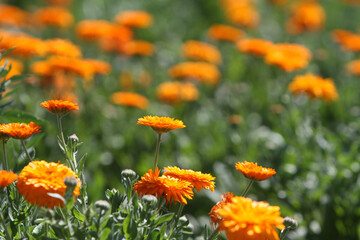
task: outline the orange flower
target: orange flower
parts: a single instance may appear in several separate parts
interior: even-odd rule
[[[202,82],[213,85],[218,83],[221,76],[221,75],[218,69],[215,65],[209,63],[203,62],[186,62],[175,65],[168,70],[170,77],[175,78],[188,78],[196,80]]]
[[[360,51],[360,36],[359,34],[355,34],[349,31],[337,29],[333,31],[333,36],[334,40],[340,44],[346,51],[351,51],[356,52]]]
[[[73,1],[71,0],[44,0],[52,4],[59,5],[67,5],[71,3]]]
[[[70,11],[66,9],[61,7],[52,6],[50,7],[45,7],[41,8],[34,13],[33,16],[34,22],[39,25],[57,27],[64,28],[68,27],[74,22],[74,18]]]
[[[78,46],[74,45],[73,43],[68,40],[64,39],[49,39],[51,40],[46,40],[45,43],[47,46],[48,50],[48,54],[58,55],[62,56],[71,57],[77,58],[82,56],[82,53]]]
[[[73,110],[79,110],[79,109],[78,105],[72,102],[63,100],[48,100],[50,101],[45,101],[40,104],[40,105],[48,110],[53,113],[63,115]]]
[[[155,51],[155,48],[153,44],[145,41],[139,40],[131,40],[133,41],[129,41],[118,44],[116,49],[120,54],[129,55],[127,56],[139,55],[148,56],[152,55]]]
[[[83,59],[84,62],[89,65],[89,66],[95,74],[100,74],[105,75],[110,73],[111,71],[111,65],[108,63],[100,60],[92,59]]]
[[[214,190],[215,182],[212,182],[216,179],[212,175],[208,174],[201,173],[200,171],[187,170],[181,169],[177,167],[165,167],[166,172],[164,172],[164,176],[172,177],[177,179],[184,180],[190,182],[197,191],[198,193],[202,189],[209,189],[214,192]]]
[[[133,86],[133,76],[132,72],[128,71],[126,71],[126,70],[122,72],[119,78],[119,82],[122,89],[131,89]]]
[[[150,26],[153,22],[153,17],[148,13],[144,11],[125,11],[116,15],[114,19],[115,22],[121,25],[129,27],[141,28],[145,28]]]
[[[143,96],[142,95],[130,92],[117,92],[111,95],[111,101],[115,104],[123,105],[132,107],[136,107],[140,109],[145,109],[147,108],[149,104],[149,100]]]
[[[13,138],[18,139],[22,139],[20,140],[26,139],[33,135],[34,134],[41,132],[40,128],[42,127],[32,122],[28,123],[30,124],[24,123],[12,123],[6,124],[1,127],[2,128],[2,132],[8,135]]]
[[[265,60],[268,64],[277,66],[288,72],[290,72],[301,69],[307,67],[308,63],[311,59],[312,56],[310,51],[305,47],[301,45],[297,44],[289,44],[285,43],[283,44],[277,44],[272,47],[265,56]]]
[[[168,103],[173,104],[185,101],[194,101],[198,99],[198,95],[199,95],[197,88],[192,84],[187,82],[178,82],[174,81],[176,82],[167,82],[160,84],[157,88],[157,98],[162,101]]]
[[[325,20],[325,12],[323,8],[317,1],[311,0],[303,0],[294,6],[291,17],[287,22],[287,29],[289,33],[294,34],[298,34],[306,30],[314,31],[318,30],[323,27]]]
[[[263,39],[251,38],[247,38],[249,39],[244,39],[237,42],[236,44],[237,48],[240,52],[254,54],[252,55],[259,56],[265,56],[273,46],[274,44],[271,42],[267,40]]]
[[[230,26],[218,24],[213,24],[208,31],[208,35],[212,41],[226,41],[235,42],[239,40],[245,36],[245,33],[241,30],[237,28]]]
[[[15,27],[23,27],[26,25],[28,17],[28,13],[19,8],[15,6],[7,5],[0,5],[0,17],[1,15],[0,21],[0,25]]]
[[[64,206],[64,203],[60,199],[52,197],[47,194],[53,193],[58,194],[64,197],[66,190],[66,186],[64,183],[64,179],[67,177],[73,177],[77,178],[77,175],[69,168],[63,164],[51,162],[49,163],[43,160],[41,161],[34,161],[30,162],[27,166],[25,166],[19,175],[17,183],[17,187],[20,194],[24,196],[25,200],[31,204],[34,205],[51,208],[59,206]],[[73,193],[75,197],[76,196],[80,195],[80,189],[81,181],[77,179],[77,185]]]
[[[347,72],[354,75],[360,75],[360,60],[355,60],[353,61],[352,61],[348,63],[346,69],[347,67]]]
[[[190,40],[192,41],[188,41],[183,44],[182,51],[185,57],[189,59],[196,60],[201,60],[216,64],[220,64],[222,60],[221,54],[219,50],[216,47],[206,43],[198,41],[196,41]]]
[[[181,204],[187,204],[186,198],[192,199],[193,195],[192,189],[193,187],[190,183],[186,181],[164,176],[159,177],[160,171],[158,168],[154,173],[151,169],[145,175],[141,177],[141,180],[134,184],[133,190],[137,192],[140,196],[148,194],[153,195],[159,197],[163,195],[169,205],[173,200],[176,204],[178,202]]]
[[[273,169],[269,168],[265,168],[261,166],[258,166],[257,163],[250,162],[244,161],[245,162],[240,162],[236,163],[236,169],[242,173],[245,177],[250,179],[260,181],[265,180],[276,174],[276,171]]]
[[[220,218],[222,219],[219,223],[219,231],[225,231],[228,240],[248,239],[265,240],[279,240],[279,237],[275,227],[281,230],[284,229],[283,219],[280,215],[280,208],[277,206],[271,206],[265,202],[261,202],[253,201],[249,198],[241,197],[231,197],[231,201],[223,205],[217,212]]]
[[[234,24],[245,27],[247,27],[251,28],[257,26],[259,22],[259,14],[256,9],[253,1],[251,0],[222,0],[222,5],[225,11],[225,14],[229,21]]]
[[[295,77],[292,83],[289,84],[289,89],[292,93],[297,94],[305,93],[311,98],[321,98],[328,102],[336,100],[338,98],[338,94],[335,86],[331,78],[326,79],[319,76],[309,73],[304,75],[298,76]]]
[[[229,192],[227,193],[223,193],[223,195],[221,195],[221,198],[222,200],[218,202],[214,205],[209,213],[210,217],[210,224],[211,224],[215,227],[217,226],[222,219],[220,217],[217,212],[218,212],[218,210],[222,208],[226,203],[230,203],[232,198],[234,197],[233,193]]]
[[[144,87],[146,87],[150,86],[152,81],[152,77],[150,73],[147,71],[143,71],[139,73],[138,80],[140,85]]]
[[[171,130],[182,128],[186,127],[181,120],[175,120],[174,118],[166,117],[150,116],[146,116],[142,118],[139,118],[137,124],[140,125],[144,125],[152,127],[154,131],[155,131],[160,134],[165,133],[166,133]]]
[[[7,62],[8,65],[7,65],[6,69],[8,70],[10,69],[10,71],[8,73],[5,80],[7,80],[14,76],[19,75],[23,72],[24,66],[22,62],[18,60],[11,58],[2,58],[4,59],[0,60],[0,66],[5,66],[3,65]],[[11,66],[11,70],[10,68],[10,64]]]
[[[19,176],[11,171],[2,170],[1,172],[0,170],[0,189],[6,187],[13,182],[18,178],[18,177]]]

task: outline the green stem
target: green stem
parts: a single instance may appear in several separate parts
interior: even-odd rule
[[[103,211],[104,210],[100,209],[100,214],[99,212],[98,220],[96,226],[97,230],[97,234],[98,238],[100,238],[99,234],[100,228],[100,223]]]
[[[246,196],[252,185],[255,180],[253,179],[251,179],[246,188],[242,194],[241,196],[244,197]]]
[[[3,155],[3,167],[7,172],[8,170],[8,165],[7,161],[6,150],[5,146],[6,140],[4,139],[2,139]]]
[[[159,133],[158,135],[157,142],[156,151],[155,158],[154,171],[156,171],[157,167],[158,160],[159,156],[159,152],[161,140],[161,135],[163,134]]]
[[[25,143],[23,139],[20,139],[21,143],[22,146],[27,157],[29,161],[30,163],[32,160],[29,154],[25,145]]]
[[[289,228],[285,228],[281,231],[280,236],[280,240],[286,239],[285,238],[285,237],[289,230]]]
[[[174,230],[177,226],[178,223],[184,207],[186,205],[184,204],[180,204],[180,205],[177,212],[175,216],[175,220],[173,228],[172,227],[171,232],[169,238],[170,240],[175,231]]]
[[[7,231],[7,226],[5,222],[4,216],[3,215],[1,211],[0,213],[1,223],[2,223],[4,230],[5,236],[6,234],[6,239],[7,239],[11,240],[12,238],[9,234],[8,229]]]
[[[60,114],[55,115],[57,116],[57,120],[58,132],[59,138],[61,142],[61,144],[64,149],[64,150],[66,154],[67,149],[66,151],[66,146],[64,137],[62,129],[61,116]]]
[[[219,225],[213,232],[207,240],[215,240],[219,233]]]

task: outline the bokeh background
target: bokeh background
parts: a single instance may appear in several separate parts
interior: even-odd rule
[[[359,160],[360,134],[359,77],[347,70],[347,64],[359,57],[356,49],[350,51],[334,41],[334,29],[349,30],[359,37],[360,8],[355,1],[327,0],[311,1],[320,5],[327,17],[319,29],[292,34],[286,26],[298,3],[304,1],[269,1],[265,0],[249,1],[259,19],[249,24],[232,21],[224,5],[228,1],[212,0],[131,0],[77,0],[60,5],[71,13],[73,20],[67,27],[56,27],[34,22],[34,13],[41,8],[63,1],[10,1],[3,1],[1,6],[12,5],[28,13],[24,24],[12,24],[3,20],[6,12],[1,12],[0,17],[2,41],[6,40],[5,31],[22,32],[42,40],[58,38],[67,39],[81,49],[83,58],[96,59],[110,64],[111,71],[86,80],[78,76],[71,76],[74,86],[71,91],[79,105],[80,110],[63,118],[65,135],[76,134],[81,141],[80,154],[87,154],[85,169],[90,201],[104,199],[104,191],[109,188],[121,188],[120,173],[123,169],[130,168],[142,175],[153,166],[157,134],[148,127],[136,125],[137,119],[146,115],[167,116],[182,120],[187,127],[165,134],[161,145],[159,167],[174,166],[210,173],[216,177],[216,192],[203,191],[190,200],[184,211],[189,216],[194,227],[194,237],[200,236],[205,224],[209,224],[208,213],[224,191],[240,195],[248,182],[234,167],[237,161],[253,161],[262,166],[274,168],[278,173],[271,178],[254,184],[249,194],[252,199],[266,201],[273,205],[280,206],[282,215],[294,217],[299,223],[298,229],[288,235],[292,239],[360,239],[360,167]],[[11,87],[14,91],[1,101],[11,104],[1,109],[1,122],[34,121],[41,124],[44,131],[28,141],[27,146],[32,148],[37,158],[49,161],[63,161],[56,139],[56,118],[40,106],[41,102],[55,97],[54,93],[59,86],[48,80],[44,85],[44,77],[33,72],[31,66],[36,62],[43,61],[48,57],[37,54],[25,57],[10,53],[6,56],[14,57],[23,63],[24,80]],[[216,84],[209,84],[204,81],[191,81],[199,92],[196,101],[180,101],[176,103],[167,103],[158,98],[157,88],[160,84],[177,80],[169,75],[168,70],[177,64],[188,61],[182,52],[182,44],[189,40],[203,41],[214,46],[221,52],[222,62],[217,67],[222,76]],[[119,13],[128,10],[144,10],[153,17],[153,24],[145,28],[131,28],[135,39],[153,43],[154,51],[149,56],[125,54],[117,51],[104,51],[98,41],[87,41],[76,33],[80,21],[91,19],[104,20],[114,23],[114,17]],[[263,58],[240,52],[234,42],[215,41],[209,37],[208,30],[213,24],[226,24],[240,29],[244,35],[240,38],[260,38],[276,43],[296,43],[307,47],[312,53],[312,58],[306,68],[291,72],[266,64]],[[288,88],[294,76],[312,73],[334,80],[339,97],[336,101],[328,102],[321,99],[312,99],[304,95],[293,95]],[[116,104],[112,101],[112,94],[119,91],[135,92],[149,99],[149,105],[144,109]],[[8,148],[12,167],[19,172],[24,165],[24,156],[19,154],[19,143],[9,139]],[[241,10],[240,16],[252,16],[250,11]],[[318,12],[310,13],[311,18],[319,18]],[[360,40],[355,37],[353,45],[360,44]],[[67,86],[66,75],[62,80]],[[232,0],[239,3],[246,0]]]

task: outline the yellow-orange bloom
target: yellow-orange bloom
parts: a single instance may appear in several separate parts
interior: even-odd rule
[[[18,60],[11,58],[2,58],[4,59],[0,60],[0,66],[5,66],[3,65],[7,62],[8,65],[7,65],[6,69],[8,70],[10,69],[10,71],[8,73],[5,80],[7,80],[14,76],[19,75],[23,72],[24,66],[22,62]],[[10,64],[11,66],[11,70],[10,68]]]
[[[279,236],[275,228],[275,227],[281,230],[284,229],[283,219],[280,215],[280,208],[277,206],[270,206],[268,203],[260,201],[254,201],[249,198],[241,197],[231,197],[231,201],[223,205],[217,212],[220,218],[222,219],[219,223],[219,231],[225,231],[228,240],[248,239],[265,240],[279,240]]]
[[[199,92],[195,85],[192,84],[187,82],[180,82],[177,81],[173,82],[167,82],[160,84],[157,88],[157,93],[156,91],[157,98],[161,101],[168,103],[173,104],[186,101],[194,101],[198,99]]]
[[[271,65],[275,65],[281,68],[285,71],[290,72],[301,69],[304,69],[308,64],[311,59],[312,55],[309,49],[301,45],[297,44],[291,44],[286,43],[282,44],[277,44],[270,48],[265,57],[265,62]]]
[[[214,46],[203,42],[191,40],[184,43],[182,47],[182,51],[185,57],[192,60],[198,60],[205,61],[216,64],[220,64],[222,60],[221,54],[219,50]]]
[[[169,205],[173,200],[175,204],[178,202],[181,204],[188,204],[186,199],[192,199],[193,195],[192,189],[193,187],[189,182],[182,180],[165,176],[159,177],[160,171],[159,169],[156,169],[154,173],[151,169],[145,175],[141,177],[141,180],[134,184],[133,190],[137,192],[141,196],[146,194],[153,195],[158,197],[163,196]]]
[[[50,7],[44,7],[37,10],[33,15],[33,19],[36,24],[44,26],[48,26],[64,28],[68,27],[74,22],[74,18],[70,11],[66,9],[61,7],[52,6]]]
[[[130,40],[132,41],[128,41],[118,44],[116,50],[121,54],[122,54],[130,56],[139,55],[148,56],[152,55],[155,51],[155,47],[153,44],[146,41],[138,40]]]
[[[4,5],[0,5],[0,25],[15,27],[23,27],[26,25],[28,17],[28,13],[17,7],[16,6],[6,5],[2,4]]]
[[[298,34],[306,30],[314,31],[318,30],[322,28],[325,22],[326,15],[324,10],[322,6],[316,1],[312,0],[303,0],[297,4],[293,7],[292,14],[286,25],[288,32],[292,34]]]
[[[51,112],[55,114],[60,114],[62,115],[74,110],[79,110],[79,108],[77,104],[69,101],[63,100],[48,100],[50,101],[45,101],[40,104],[43,107]]]
[[[186,78],[193,79],[197,81],[212,85],[214,85],[218,83],[220,79],[221,75],[216,65],[210,64],[212,63],[200,62],[185,62],[176,65],[172,67],[168,70],[170,77],[175,78]]]
[[[230,26],[219,24],[214,24],[209,28],[208,33],[209,38],[214,41],[226,41],[235,42],[239,40],[245,36],[245,33],[241,30],[237,28]]]
[[[222,5],[225,11],[225,14],[229,21],[234,24],[245,27],[247,27],[251,28],[257,26],[260,20],[259,14],[256,9],[253,1],[251,0],[222,0]]]
[[[236,44],[237,48],[240,52],[252,54],[256,56],[265,56],[268,52],[273,46],[274,44],[270,41],[263,39],[251,38],[247,38],[249,39],[244,39],[237,42]]]
[[[166,176],[171,177],[190,182],[197,191],[198,193],[202,189],[208,189],[214,192],[215,182],[214,183],[215,178],[210,174],[205,174],[198,171],[189,170],[181,169],[177,167],[165,167],[165,171],[163,175]]]
[[[352,61],[348,63],[346,69],[347,67],[347,72],[354,75],[360,75],[360,60],[355,60],[353,61]]]
[[[1,127],[2,133],[6,134],[13,138],[18,139],[26,139],[33,135],[34,134],[41,132],[40,128],[42,127],[32,122],[28,123],[30,124],[24,123],[9,123],[2,126]]]
[[[166,117],[150,116],[146,116],[142,118],[139,118],[137,124],[140,125],[144,125],[152,127],[154,131],[155,131],[160,134],[165,133],[166,133],[171,130],[182,128],[186,127],[181,120],[175,120],[174,118]]]
[[[319,76],[309,73],[304,75],[298,76],[295,77],[292,83],[289,84],[289,89],[292,93],[297,94],[305,93],[311,98],[321,98],[328,102],[336,100],[338,98],[338,94],[336,88],[332,79],[328,78],[326,79]]]
[[[125,12],[121,12],[115,16],[114,21],[119,24],[125,26],[129,27],[142,28],[148,27],[152,25],[153,21],[153,17],[148,13],[144,11],[123,11]]]
[[[34,161],[30,162],[27,166],[25,166],[19,175],[17,183],[17,187],[20,194],[24,196],[25,200],[31,204],[34,205],[51,208],[59,206],[64,206],[64,203],[60,199],[52,197],[48,194],[58,194],[64,197],[67,188],[63,180],[67,177],[75,177],[77,180],[77,185],[73,193],[75,197],[76,196],[80,195],[80,189],[81,181],[77,179],[77,175],[69,168],[63,164],[51,162],[47,162],[43,160],[39,161]]]
[[[79,47],[75,45],[71,42],[69,40],[63,39],[48,39],[50,40],[46,40],[45,43],[47,46],[48,50],[48,54],[50,54],[62,56],[77,58],[82,56],[82,53]]]
[[[123,105],[125,106],[136,107],[140,109],[145,109],[147,108],[149,104],[149,100],[145,97],[139,94],[131,92],[116,92],[111,95],[111,101],[115,104]]]
[[[235,168],[239,171],[247,178],[254,180],[260,181],[265,180],[276,174],[276,171],[273,169],[269,168],[265,168],[261,166],[258,166],[257,163],[250,162],[244,161],[245,162],[240,162],[236,163]]]
[[[214,205],[209,213],[210,217],[210,224],[214,225],[212,226],[217,226],[221,220],[221,219],[217,212],[218,212],[218,210],[222,208],[226,203],[230,203],[232,198],[234,197],[233,193],[229,192],[227,193],[223,193],[223,195],[221,195],[221,198],[222,200],[218,202]]]
[[[351,51],[356,52],[360,51],[360,36],[359,34],[355,34],[349,31],[338,29],[333,31],[333,39],[337,42],[347,51]]]
[[[2,170],[1,172],[0,170],[0,189],[6,187],[13,182],[18,178],[18,177],[19,176],[11,171]]]

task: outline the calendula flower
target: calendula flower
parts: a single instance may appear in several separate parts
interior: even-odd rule
[[[47,46],[48,50],[48,54],[63,56],[77,58],[82,56],[82,53],[79,47],[75,45],[71,42],[69,40],[63,39],[48,39],[50,40],[46,40],[45,43]]]
[[[225,11],[225,14],[229,21],[234,24],[245,27],[251,28],[257,26],[260,20],[259,14],[256,9],[253,1],[251,0],[222,0],[222,5]]]
[[[192,84],[187,82],[181,82],[176,81],[172,82],[167,82],[160,84],[157,88],[157,93],[156,91],[157,98],[161,101],[172,104],[174,104],[187,101],[194,101],[198,99],[199,92],[195,85]]]
[[[131,92],[116,92],[111,95],[111,101],[115,104],[123,105],[125,106],[136,107],[140,109],[145,109],[147,108],[149,104],[149,100],[145,97],[139,94]]]
[[[226,203],[230,203],[232,198],[234,197],[233,193],[229,192],[227,193],[223,193],[223,195],[221,195],[221,198],[222,200],[218,202],[214,205],[209,213],[210,217],[210,225],[211,223],[214,227],[218,225],[218,223],[222,220],[220,216],[217,214],[218,210],[222,208]]]
[[[309,73],[304,75],[298,76],[295,77],[292,83],[289,84],[289,89],[292,93],[297,94],[305,93],[311,98],[321,98],[328,102],[336,100],[338,98],[338,94],[336,88],[332,79],[326,79],[316,75]]]
[[[208,33],[209,38],[214,41],[224,41],[235,42],[239,40],[245,36],[245,33],[241,30],[237,28],[230,26],[219,24],[214,24],[209,28]]]
[[[177,167],[165,167],[165,171],[163,175],[183,180],[190,182],[197,191],[198,193],[202,189],[208,189],[214,192],[215,182],[214,183],[215,178],[210,174],[205,174],[198,171],[189,170],[181,169]]]
[[[349,62],[346,67],[348,73],[355,75],[360,75],[360,60],[355,60],[350,62]]]
[[[63,197],[65,196],[66,186],[63,180],[68,177],[75,177],[78,183],[73,193],[75,197],[76,196],[80,195],[80,189],[81,181],[77,179],[77,175],[69,168],[63,164],[51,162],[47,162],[43,160],[39,161],[34,161],[25,166],[19,175],[17,183],[17,187],[20,194],[24,196],[25,200],[31,204],[34,205],[51,208],[59,206],[64,206],[63,201],[57,198],[51,196],[48,194],[58,194]]]
[[[303,0],[294,6],[292,12],[291,16],[286,25],[288,32],[292,34],[298,34],[306,30],[316,31],[322,28],[325,22],[325,12],[323,8],[317,1],[311,0]]]
[[[138,40],[130,40],[132,41],[127,41],[120,44],[118,44],[116,49],[118,53],[126,55],[131,56],[137,55],[148,56],[152,55],[155,51],[155,47],[153,44],[146,41]]]
[[[95,74],[100,74],[105,75],[110,73],[111,71],[111,65],[108,63],[104,61],[93,59],[83,59],[84,62],[89,65],[92,70],[94,73]]]
[[[186,78],[191,79],[207,84],[213,85],[218,83],[220,79],[221,75],[216,65],[204,62],[186,62],[175,65],[168,70],[169,76],[173,78]]]
[[[254,201],[249,198],[241,197],[231,197],[231,201],[223,205],[217,212],[217,213],[221,219],[219,222],[219,231],[225,231],[228,240],[248,239],[265,240],[279,240],[279,236],[275,228],[282,230],[284,228],[283,219],[280,215],[280,208],[277,206],[270,206],[268,203],[260,201]]]
[[[151,72],[145,71],[141,71],[138,76],[138,81],[141,86],[146,87],[150,86],[152,82],[152,77],[150,73]]]
[[[114,21],[119,24],[125,26],[133,28],[145,28],[151,26],[153,22],[153,18],[150,14],[145,11],[123,11],[125,12],[121,12],[115,16]]]
[[[8,26],[13,27],[23,27],[27,24],[28,16],[29,14],[23,10],[15,6],[7,5],[3,4],[1,5],[0,6],[0,17],[1,15],[0,21],[0,25]]]
[[[15,139],[19,139],[23,140],[28,138],[34,134],[41,132],[40,128],[42,127],[32,122],[28,123],[30,124],[24,123],[9,123],[2,126],[2,132],[6,134]]]
[[[261,166],[258,166],[257,163],[250,162],[244,161],[245,162],[240,162],[236,163],[235,168],[239,171],[247,178],[254,180],[260,181],[265,180],[276,174],[276,171],[273,169],[269,168],[265,168]]]
[[[69,111],[78,110],[79,110],[79,108],[77,104],[69,101],[63,100],[48,100],[50,101],[45,101],[40,104],[43,107],[53,113],[63,115],[69,112]]]
[[[263,39],[251,38],[247,38],[249,39],[244,39],[237,42],[236,44],[237,48],[240,52],[247,53],[257,56],[265,56],[273,46],[274,44],[270,41]]]
[[[349,31],[338,29],[333,31],[333,39],[337,42],[342,46],[344,50],[349,51],[356,52],[360,51],[360,35],[358,34],[353,33]]]
[[[265,62],[271,65],[275,65],[281,68],[285,71],[290,72],[301,69],[304,69],[308,64],[311,59],[312,55],[310,51],[305,47],[301,45],[297,44],[289,44],[285,43],[283,44],[277,44],[270,48],[265,57]]]
[[[165,133],[172,130],[186,127],[181,120],[175,120],[174,118],[166,117],[150,116],[146,116],[142,118],[139,118],[137,124],[140,125],[144,125],[152,127],[154,131],[155,131],[160,134]]]
[[[216,64],[220,64],[222,60],[221,54],[219,50],[214,46],[203,42],[191,40],[184,43],[182,47],[182,51],[185,57],[191,60],[198,60],[205,61]]]
[[[4,58],[0,60],[0,66],[4,66],[4,65],[7,61],[7,65],[6,69],[9,70],[9,68],[10,70],[8,73],[6,76],[5,80],[7,80],[14,76],[19,75],[23,72],[24,66],[22,62],[18,60],[11,58]],[[11,69],[10,69],[10,65],[11,67]]]
[[[178,202],[181,204],[188,204],[186,199],[192,199],[193,195],[192,189],[193,187],[189,182],[182,180],[165,176],[159,177],[160,173],[159,168],[154,171],[150,170],[145,175],[141,177],[141,180],[134,184],[133,190],[137,192],[141,196],[149,194],[149,195],[153,195],[158,197],[163,196],[169,205],[173,200],[176,204]]]
[[[66,28],[70,26],[74,21],[74,18],[70,11],[65,8],[54,6],[50,6],[52,7],[44,7],[37,10],[33,15],[33,19],[36,24],[43,26],[50,26],[55,27]]]
[[[1,172],[0,170],[0,189],[6,187],[13,182],[14,182],[18,177],[19,176],[11,171],[2,170]]]

